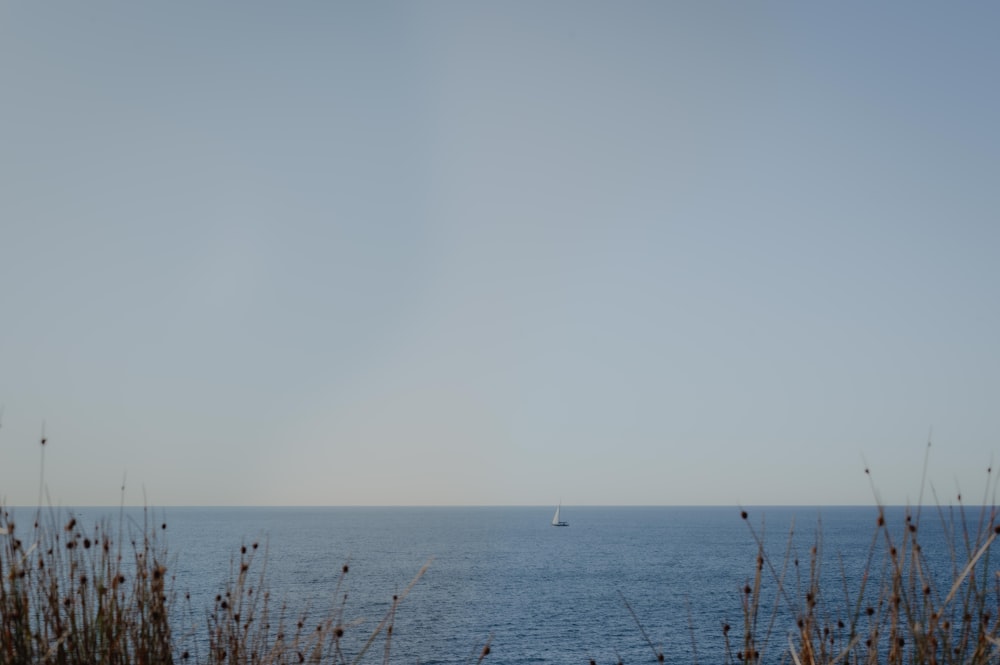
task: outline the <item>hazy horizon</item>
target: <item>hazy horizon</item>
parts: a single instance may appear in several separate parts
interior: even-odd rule
[[[176,509],[304,510],[347,509],[514,509],[535,510],[550,517],[557,504],[325,504],[223,504],[207,505],[185,504],[132,504],[69,505],[42,505],[42,511],[111,511],[124,509],[128,511],[150,511],[155,518],[161,511]],[[959,504],[952,496],[950,501],[943,501],[939,504],[926,501],[920,504],[880,504],[874,501],[849,504],[618,504],[561,504],[563,518],[567,518],[572,511],[579,509],[607,508],[622,509],[693,509],[732,510],[734,519],[740,519],[739,511],[748,511],[751,519],[767,518],[766,514],[758,511],[779,510],[874,509],[931,509],[951,507],[958,508]],[[994,507],[997,503],[966,502],[964,494],[962,503],[967,511],[978,512],[983,506]],[[5,508],[15,511],[37,511],[39,506],[23,504],[5,504]],[[968,497],[977,500],[981,497]]]
[[[38,501],[41,431],[46,431],[45,484],[53,505],[119,505],[123,477],[129,505],[631,505],[864,505],[874,500],[865,467],[885,504],[903,505],[919,496],[926,443],[932,439],[928,480],[942,503],[982,496],[1000,437],[1000,94],[999,5],[909,2],[813,4],[530,2],[148,4],[100,0],[84,3],[7,3],[0,10],[0,497],[13,505]]]

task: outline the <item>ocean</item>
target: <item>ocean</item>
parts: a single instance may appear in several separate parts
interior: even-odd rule
[[[265,579],[274,603],[285,602],[295,617],[304,611],[317,621],[344,601],[335,591],[344,564],[350,567],[339,593],[346,593],[347,651],[357,650],[390,608],[393,595],[401,593],[429,560],[430,565],[397,609],[391,648],[391,663],[473,663],[486,639],[492,639],[487,663],[508,664],[654,663],[659,650],[670,663],[725,662],[724,624],[731,624],[736,642],[743,625],[742,591],[753,579],[758,548],[754,533],[765,542],[764,599],[773,598],[776,588],[771,571],[790,566],[786,586],[791,589],[809,575],[810,549],[817,545],[828,605],[841,607],[858,592],[876,529],[876,507],[749,507],[746,521],[736,507],[562,507],[567,529],[550,526],[554,506],[541,507],[276,507],[134,509],[92,508],[71,510],[84,524],[107,518],[113,526],[121,519],[139,534],[146,519],[170,551],[169,568],[177,595],[175,633],[194,654],[204,653],[206,616],[238,560],[241,547],[258,544],[253,572],[266,565]],[[955,569],[936,508],[925,508],[920,526],[924,555],[940,572],[944,594]],[[774,650],[787,646],[795,617],[782,609],[775,625]],[[887,509],[890,532],[903,533],[904,509]],[[381,662],[385,650],[379,645],[366,656],[366,662]]]

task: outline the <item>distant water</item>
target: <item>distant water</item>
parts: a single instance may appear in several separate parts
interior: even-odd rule
[[[389,609],[393,593],[401,592],[429,557],[433,563],[398,610],[392,648],[392,663],[465,663],[492,633],[491,664],[546,663],[555,664],[655,662],[655,657],[622,598],[628,601],[655,647],[664,651],[668,662],[723,661],[722,624],[742,627],[741,590],[753,575],[757,549],[749,527],[765,534],[775,566],[781,565],[793,523],[792,558],[799,557],[805,574],[820,519],[825,573],[837,581],[827,587],[839,593],[845,575],[850,589],[856,589],[875,528],[875,507],[807,508],[751,508],[749,520],[743,522],[738,508],[698,507],[562,507],[570,527],[552,528],[552,507],[397,508],[173,508],[148,510],[152,524],[164,523],[179,597],[189,592],[195,613],[181,617],[182,633],[195,626],[189,641],[204,654],[201,631],[213,598],[223,587],[240,546],[256,541],[268,549],[267,578],[274,599],[286,599],[295,612],[308,607],[319,617],[338,603],[333,591],[343,563],[349,562],[347,616],[363,620],[351,634],[365,637]],[[924,552],[948,574],[952,563],[937,530],[921,527]],[[72,511],[88,524],[100,515],[118,520],[118,509],[88,509]],[[127,520],[141,525],[144,512],[126,508]],[[890,523],[902,527],[902,509],[889,510]],[[790,621],[778,629],[778,642],[786,644]],[[923,525],[940,524],[935,511],[927,512]],[[367,660],[380,663],[382,650],[377,647]]]

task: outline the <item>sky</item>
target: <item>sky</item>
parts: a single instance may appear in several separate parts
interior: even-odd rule
[[[115,505],[704,505],[851,504],[982,500],[1000,438],[1000,5],[993,3],[854,2],[339,2],[144,3],[96,1],[0,4],[0,496],[10,505]]]

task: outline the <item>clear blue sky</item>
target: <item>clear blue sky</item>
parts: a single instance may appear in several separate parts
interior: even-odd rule
[[[1000,11],[998,3],[458,2],[136,2],[3,3],[0,10],[0,493],[11,504],[33,504],[38,496],[40,427],[46,426],[45,484],[56,505],[117,504],[124,476],[128,504],[582,504],[839,504],[871,501],[863,459],[868,459],[885,502],[916,500],[927,433],[933,426],[930,479],[944,502],[961,489],[979,498],[1000,437]]]

